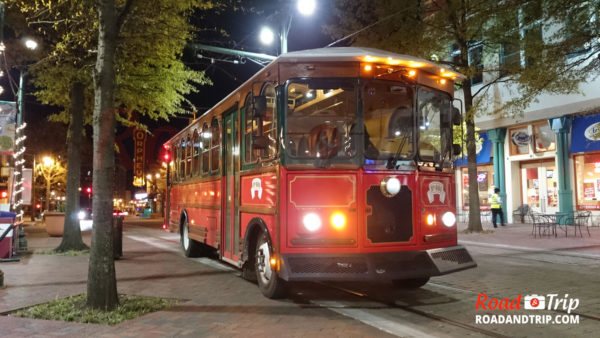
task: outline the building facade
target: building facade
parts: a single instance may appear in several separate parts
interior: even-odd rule
[[[542,95],[525,111],[517,116],[502,116],[486,115],[476,118],[476,125],[484,140],[478,148],[478,171],[477,180],[481,210],[489,209],[489,200],[494,187],[500,187],[504,199],[504,209],[509,222],[513,222],[513,214],[521,205],[526,204],[534,211],[543,213],[570,212],[577,210],[593,210],[592,222],[597,222],[600,217],[600,80],[596,79],[581,85],[579,94],[565,95]],[[456,183],[458,213],[468,210],[468,177],[465,163],[457,160]],[[501,98],[510,96],[510,90],[499,86],[495,89],[495,95]]]

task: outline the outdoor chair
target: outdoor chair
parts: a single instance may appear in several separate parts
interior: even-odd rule
[[[536,237],[536,232],[540,236],[547,234],[554,234],[556,237],[556,232],[555,225],[550,219],[541,214],[532,212],[530,215],[532,222],[533,226],[532,230],[532,234]]]
[[[531,210],[528,204],[523,204],[518,207],[514,212],[513,210],[513,222],[516,222],[517,218],[521,223],[525,223],[525,218],[530,215]]]
[[[583,227],[587,230],[588,236],[592,237],[588,227],[588,224],[591,214],[590,210],[577,213],[574,217],[568,219],[565,225],[565,234],[568,238],[568,228],[573,226],[574,230],[575,237],[579,228],[580,237],[583,237],[581,228]]]

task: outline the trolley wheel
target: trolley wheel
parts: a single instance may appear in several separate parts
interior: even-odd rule
[[[187,219],[184,222],[181,233],[181,243],[186,257],[197,257],[201,255],[203,251],[203,244],[200,243],[190,238],[189,237],[189,225]]]
[[[417,278],[407,279],[393,280],[392,283],[397,287],[407,289],[413,289],[418,288],[424,285],[428,282],[430,278],[429,277],[425,277],[423,278]]]
[[[259,236],[257,241],[255,259],[255,267],[258,285],[259,288],[265,297],[275,299],[283,297],[286,292],[286,288],[285,281],[279,278],[277,272],[271,269],[270,260],[271,257],[268,234],[263,231]]]

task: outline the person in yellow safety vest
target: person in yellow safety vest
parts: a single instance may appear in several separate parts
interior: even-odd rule
[[[500,189],[498,188],[494,188],[494,193],[491,197],[490,202],[491,203],[492,221],[494,228],[497,228],[496,215],[500,215],[501,226],[505,226],[503,213],[502,210],[502,200],[500,196],[499,195]]]

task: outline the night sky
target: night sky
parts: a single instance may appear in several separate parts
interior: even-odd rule
[[[194,42],[214,46],[265,54],[275,55],[279,53],[279,41],[277,37],[272,46],[263,46],[257,38],[262,25],[269,25],[275,32],[280,30],[282,17],[278,7],[283,3],[289,2],[295,5],[295,1],[270,1],[254,0],[256,7],[250,11],[227,11],[218,15],[196,16],[193,23],[201,28]],[[183,59],[194,70],[204,70],[215,85],[201,87],[198,92],[188,97],[199,113],[206,111],[262,68],[249,60],[244,64],[234,64],[230,62],[236,57],[187,48],[184,52]],[[47,116],[60,110],[56,107],[46,106],[36,101],[35,97],[29,94],[36,89],[26,82],[25,91],[25,121],[29,124],[26,132],[29,138],[26,142],[27,154],[56,154],[66,153],[66,125],[47,122]],[[329,21],[327,8],[318,8],[311,17],[302,17],[293,7],[294,15],[288,38],[288,50],[292,51],[324,47],[333,41],[322,33],[322,26]],[[176,116],[168,121],[142,120],[151,130],[162,127],[173,127],[174,132],[179,131],[189,123],[190,116]],[[5,90],[0,96],[0,100],[16,101],[16,96],[7,84],[1,83]],[[91,127],[87,127],[88,145],[84,151],[84,163],[91,163]],[[159,148],[146,153],[146,164],[157,162],[156,158],[159,154]],[[133,154],[133,142],[130,138],[123,142],[123,150],[128,154]],[[121,126],[117,131],[117,138],[131,132]],[[157,141],[157,148],[169,137],[162,134]],[[230,36],[225,36],[212,32],[224,28]],[[12,69],[11,76],[18,82],[18,72]],[[85,177],[90,168],[83,168],[81,177]],[[195,57],[201,53],[203,58]],[[127,181],[131,182],[132,178],[128,177]],[[5,77],[1,82],[7,82]]]

